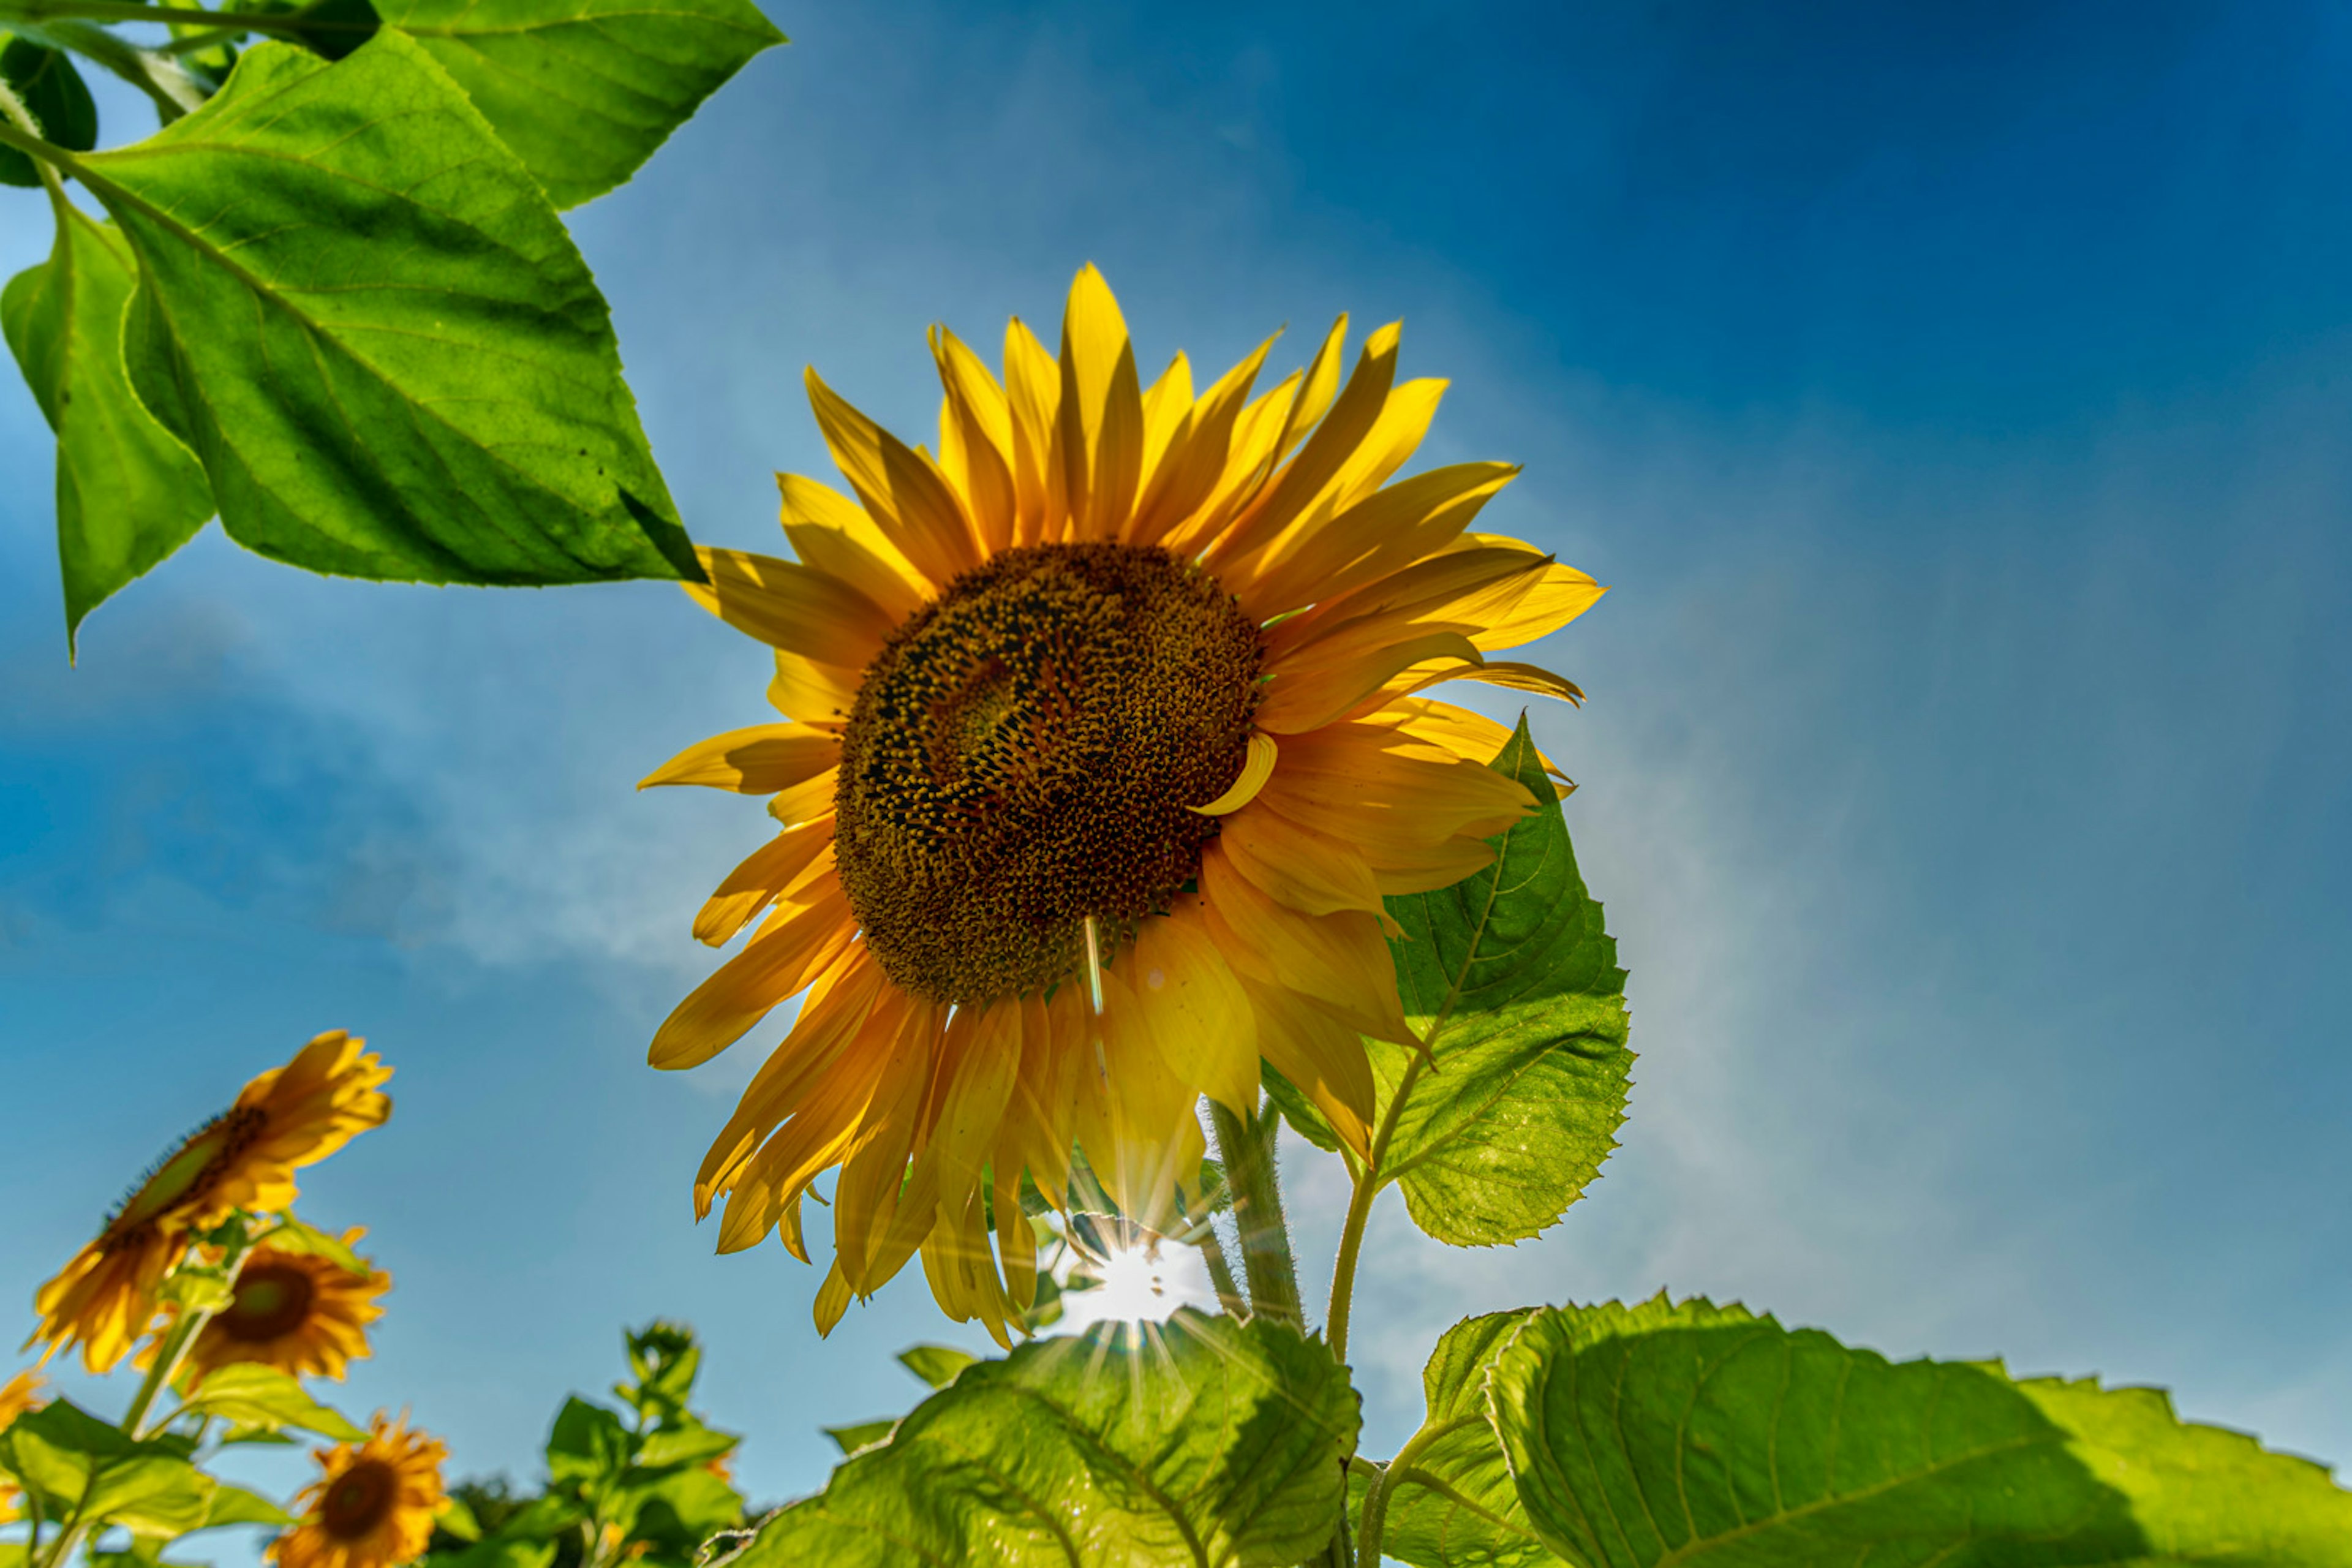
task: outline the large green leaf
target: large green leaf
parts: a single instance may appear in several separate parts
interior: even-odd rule
[[[1400,1047],[1370,1041],[1381,1111],[1394,1126],[1378,1152],[1375,1180],[1401,1184],[1413,1221],[1434,1238],[1461,1246],[1524,1240],[1556,1222],[1597,1173],[1624,1118],[1631,1065],[1622,972],[1598,905],[1581,881],[1559,801],[1523,720],[1493,768],[1520,780],[1540,805],[1496,841],[1496,863],[1446,889],[1385,900],[1405,936],[1391,942],[1405,1013],[1428,1041],[1429,1059]]]
[[[1496,1361],[1490,1382],[1493,1416],[1531,1523],[1562,1554],[1590,1568],[1925,1568],[1928,1563],[2085,1568],[2092,1564],[2229,1564],[2235,1568],[2340,1568],[2352,1563],[2352,1499],[2315,1464],[2267,1452],[2244,1435],[2179,1423],[2160,1393],[2053,1380],[2011,1381],[1996,1366],[1918,1361],[1895,1364],[1814,1331],[1791,1331],[1739,1309],[1658,1299],[1641,1305],[1538,1311]]]
[[[133,146],[76,159],[70,167],[114,215],[141,267],[125,340],[132,383],[148,406],[204,462],[226,531],[247,548],[315,571],[380,579],[513,584],[699,575],[639,428],[603,299],[558,216],[461,91],[417,44],[390,29],[333,65],[290,46],[266,43],[245,52],[225,89],[202,109]]]
[[[44,139],[72,151],[87,151],[95,145],[99,121],[94,101],[68,54],[26,38],[0,32],[0,75],[39,123]],[[27,188],[42,184],[31,156],[15,148],[0,146],[0,183]]]
[[[208,1373],[183,1407],[189,1414],[220,1417],[242,1429],[289,1427],[347,1442],[362,1441],[368,1434],[338,1412],[313,1398],[296,1377],[281,1370],[254,1362],[222,1366]]]
[[[1427,1418],[1386,1482],[1389,1491],[1381,1542],[1383,1555],[1422,1568],[1552,1568],[1562,1561],[1543,1543],[1526,1517],[1487,1409],[1486,1380],[1496,1358],[1530,1313],[1522,1310],[1463,1320],[1442,1336],[1423,1370]]]
[[[0,328],[58,440],[55,483],[58,534],[69,646],[89,612],[186,542],[213,513],[205,474],[189,451],[153,420],[133,394],[125,373],[122,342],[124,314],[137,275],[128,247],[112,226],[95,220],[69,204],[57,204],[58,219],[51,258],[13,278],[0,296]]]
[[[825,1490],[777,1514],[731,1568],[857,1568],[913,1563],[1016,1568],[1168,1568],[1172,1564],[1291,1565],[1320,1552],[1340,1519],[1342,1459],[1354,1445],[1359,1412],[1344,1373],[1320,1343],[1264,1321],[1246,1323],[1184,1310],[1161,1325],[1102,1325],[1079,1337],[1034,1342],[1003,1359],[977,1363],[906,1416],[887,1440],[843,1462]]]
[[[40,1500],[45,1512],[54,1520],[72,1514],[94,1526],[119,1524],[140,1535],[174,1536],[205,1526],[216,1484],[189,1462],[190,1443],[168,1435],[139,1441],[59,1397],[19,1415],[0,1436],[0,1465]]]
[[[376,9],[385,23],[413,36],[441,62],[561,208],[583,203],[622,184],[721,85],[756,54],[785,39],[750,0],[379,0]]]

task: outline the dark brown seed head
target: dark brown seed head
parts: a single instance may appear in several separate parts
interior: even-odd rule
[[[934,1001],[966,1003],[1043,991],[1070,977],[1083,955],[1082,921],[1094,915],[1111,944],[1191,880],[1217,823],[1189,809],[1220,795],[1241,772],[1256,698],[1263,646],[1257,630],[1213,575],[1157,548],[1093,543],[1013,548],[966,574],[898,628],[866,671],[843,739],[835,847],[843,886],[873,950],[896,984]]]

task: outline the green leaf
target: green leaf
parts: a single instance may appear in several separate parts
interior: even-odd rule
[[[700,575],[640,431],[603,299],[557,215],[445,72],[405,36],[389,30],[333,65],[289,46],[264,43],[244,53],[226,88],[201,109],[133,146],[78,159],[73,170],[112,212],[141,266],[124,346],[139,396],[204,462],[227,532],[250,550],[312,570],[368,578],[498,584]]]
[[[898,1423],[892,1419],[882,1419],[834,1427],[820,1428],[831,1439],[844,1455],[851,1454],[889,1436]]]
[[[966,1352],[951,1347],[934,1344],[919,1344],[900,1352],[896,1358],[899,1363],[934,1390],[946,1388],[967,1368],[977,1363],[979,1358]]]
[[[640,1468],[651,1469],[703,1462],[731,1451],[740,1442],[737,1435],[709,1429],[689,1416],[646,1435],[634,1461]]]
[[[590,1484],[616,1479],[629,1463],[634,1442],[617,1415],[608,1409],[573,1396],[567,1399],[552,1426],[545,1452],[551,1478],[556,1484]]]
[[[238,1363],[211,1370],[184,1405],[184,1413],[220,1417],[244,1427],[290,1427],[346,1442],[362,1441],[368,1435],[341,1415],[313,1398],[296,1377],[279,1369],[254,1363]]]
[[[480,1522],[471,1505],[465,1497],[453,1492],[446,1496],[443,1509],[435,1522],[435,1528],[439,1532],[468,1543],[479,1541],[483,1533]]]
[[[120,1524],[136,1534],[174,1537],[203,1526],[210,1511],[216,1484],[184,1458],[148,1451],[108,1462],[95,1471],[80,1502],[81,1519]]]
[[[1531,1523],[1560,1554],[1593,1568],[1811,1568],[1814,1565],[2032,1564],[2035,1568],[2208,1563],[2250,1568],[2340,1568],[2352,1563],[2352,1497],[2311,1462],[2267,1452],[2243,1435],[2179,1423],[2161,1393],[2052,1380],[2012,1381],[1996,1365],[1916,1361],[1895,1364],[1814,1331],[1790,1331],[1740,1309],[1657,1299],[1637,1307],[1547,1310],[1534,1314],[1494,1363],[1491,1411]]]
[[[561,208],[585,202],[625,182],[698,106],[755,55],[785,38],[748,0],[380,0],[383,20],[417,39],[448,71]]]
[[[68,55],[22,37],[0,35],[0,74],[41,125],[44,140],[74,152],[85,152],[95,146],[98,129],[96,105]],[[11,147],[0,147],[0,184],[36,188],[42,183],[31,155]]]
[[[618,1490],[611,1515],[622,1525],[626,1541],[646,1545],[654,1555],[684,1563],[715,1531],[741,1522],[742,1500],[727,1480],[708,1469],[695,1466],[652,1479],[635,1478]]]
[[[473,1543],[461,1552],[436,1553],[423,1560],[429,1568],[551,1568],[557,1551],[552,1542],[525,1540],[506,1536],[496,1536]]]
[[[1487,1409],[1486,1379],[1496,1357],[1530,1313],[1525,1309],[1463,1320],[1442,1336],[1423,1371],[1427,1416],[1391,1479],[1381,1545],[1383,1555],[1422,1568],[1552,1568],[1562,1560],[1542,1543],[1525,1514]]]
[[[366,1277],[373,1272],[371,1265],[341,1239],[320,1231],[289,1215],[260,1238],[276,1250],[316,1257],[333,1263],[352,1275]]]
[[[223,1482],[218,1483],[201,1529],[244,1524],[259,1524],[280,1528],[292,1525],[295,1518],[270,1500],[240,1487]]]
[[[1599,904],[1590,898],[1579,873],[1559,804],[1523,720],[1493,767],[1528,786],[1539,809],[1495,840],[1497,862],[1447,889],[1385,900],[1406,935],[1391,942],[1407,1017],[1429,1042],[1430,1063],[1401,1046],[1369,1042],[1382,1116],[1401,1099],[1375,1176],[1401,1185],[1412,1219],[1427,1235],[1454,1245],[1491,1245],[1532,1237],[1559,1218],[1597,1173],[1624,1118],[1631,1065],[1622,972]]]
[[[1325,1346],[1270,1322],[1206,1317],[1186,1309],[1159,1326],[1101,1325],[1078,1337],[1034,1342],[1003,1359],[978,1363],[902,1419],[889,1440],[843,1461],[825,1490],[775,1515],[732,1568],[859,1568],[912,1563],[990,1564],[997,1568],[1162,1568],[1171,1564],[1291,1565],[1320,1552],[1340,1517],[1342,1460],[1359,1427],[1356,1398]]]
[[[0,294],[0,328],[57,438],[56,509],[69,647],[89,610],[177,550],[212,516],[213,503],[205,474],[192,454],[152,418],[133,394],[127,377],[122,347],[124,315],[137,276],[129,247],[114,226],[91,218],[69,204],[58,204],[58,222],[50,259],[16,276]]]

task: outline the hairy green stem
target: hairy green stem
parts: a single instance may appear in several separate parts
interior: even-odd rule
[[[1238,1318],[1246,1314],[1247,1303],[1239,1289],[1220,1236],[1212,1216],[1202,1223],[1200,1245],[1205,1264],[1222,1309],[1227,1315]]]
[[[1357,1534],[1357,1557],[1365,1563],[1377,1564],[1380,1560],[1379,1554],[1391,1494],[1423,1453],[1436,1440],[1461,1426],[1461,1422],[1450,1422],[1441,1426],[1425,1425],[1411,1437],[1389,1464],[1381,1468],[1368,1489]]]
[[[1354,1169],[1354,1184],[1335,1263],[1330,1300],[1327,1314],[1327,1338],[1336,1360],[1345,1363],[1349,1340],[1353,1289],[1365,1230],[1373,1204],[1385,1183],[1382,1171],[1386,1154],[1395,1131],[1398,1117],[1420,1075],[1425,1058],[1418,1056],[1410,1061],[1376,1130],[1364,1163]]]
[[[1276,1167],[1272,1120],[1257,1114],[1244,1119],[1212,1100],[1212,1123],[1228,1184],[1234,1194],[1234,1207],[1253,1313],[1304,1331],[1295,1263],[1283,1211]]]

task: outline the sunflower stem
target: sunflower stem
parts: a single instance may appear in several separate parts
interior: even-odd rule
[[[1201,1249],[1214,1289],[1223,1310],[1229,1316],[1239,1318],[1246,1315],[1249,1307],[1238,1286],[1213,1216],[1202,1226]]]
[[[1234,1207],[1253,1314],[1304,1330],[1295,1261],[1284,1215],[1275,1157],[1273,1120],[1260,1115],[1241,1116],[1212,1100],[1211,1117],[1221,1159],[1234,1195]]]

